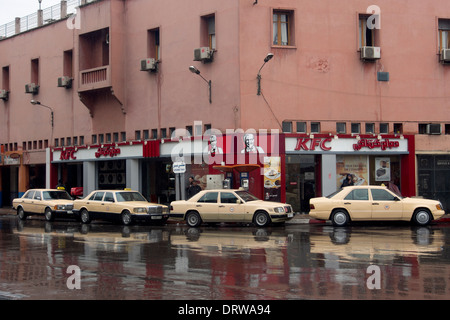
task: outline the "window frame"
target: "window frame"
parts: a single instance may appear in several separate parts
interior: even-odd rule
[[[208,47],[213,51],[217,50],[217,46],[216,17],[216,13],[215,12],[208,14],[200,16],[201,22],[200,29],[201,34],[200,41],[202,47]]]
[[[439,53],[441,53],[443,49],[450,49],[450,19],[448,18],[439,18],[437,19],[438,39],[438,45]],[[446,45],[444,48],[443,43],[443,37],[444,33],[446,36]],[[448,26],[444,26],[445,23]]]
[[[271,46],[278,48],[296,48],[295,37],[295,21],[296,11],[295,9],[281,8],[272,8],[271,13]],[[282,44],[282,40],[279,36],[277,42],[278,43],[274,43],[275,37],[274,26],[275,22],[277,25],[277,35],[281,33],[282,25],[281,16],[286,14],[287,19],[286,23],[287,27],[286,26],[287,36],[287,44]],[[277,21],[275,21],[274,16],[277,15]]]
[[[375,28],[371,29],[367,28],[367,21],[371,14],[363,13],[358,13],[357,17],[358,23],[357,21],[358,26],[357,31],[358,40],[357,43],[358,47],[358,51],[360,51],[362,47],[366,46],[373,47],[379,47],[378,42],[379,44],[379,30]],[[371,34],[371,44],[369,45],[368,46],[367,37],[367,30],[370,30]],[[365,32],[362,31],[365,30]]]
[[[337,122],[336,125],[336,133],[341,134],[346,134],[347,132],[346,126],[346,122]],[[344,128],[339,128],[340,126]]]

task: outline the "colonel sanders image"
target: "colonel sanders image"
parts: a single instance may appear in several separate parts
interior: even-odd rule
[[[255,145],[254,142],[254,135],[249,133],[244,135],[244,140],[245,148],[240,152],[243,153],[265,153],[263,149],[260,147]]]
[[[210,140],[210,148],[208,152],[208,153],[212,155],[219,154],[223,154],[223,149],[217,146],[217,139],[216,135],[211,135]]]

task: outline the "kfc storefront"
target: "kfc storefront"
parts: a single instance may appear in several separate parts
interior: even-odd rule
[[[83,187],[84,196],[97,189],[116,189],[129,188],[140,191],[149,200],[161,203],[169,203],[174,200],[186,198],[186,190],[188,186],[188,177],[193,176],[203,189],[220,188],[245,188],[261,199],[275,201],[284,201],[284,147],[284,138],[278,134],[249,132],[236,132],[222,135],[218,130],[215,134],[209,133],[196,137],[176,137],[172,139],[127,142],[99,145],[54,148],[49,152],[47,164],[48,168],[47,185],[54,188],[60,183],[69,191],[75,187]],[[185,163],[186,171],[181,174],[174,173],[174,165],[177,161]]]
[[[130,188],[136,190],[141,190],[142,180],[140,163],[143,158],[159,156],[159,141],[140,141],[138,142],[129,142],[123,143],[86,146],[54,148],[50,153],[48,163],[50,167],[48,171],[49,175],[47,179],[49,187],[55,187],[59,184],[63,184],[66,190],[69,191],[75,187],[83,187],[85,197],[90,192],[97,189],[117,189]]]
[[[381,136],[367,135],[352,136],[348,135],[286,135],[285,139],[286,175],[286,202],[290,203],[296,212],[309,212],[309,199],[330,194],[343,186],[344,180],[348,179],[354,185],[382,185],[395,184],[400,190],[403,196],[415,196],[415,175],[414,136],[407,136],[385,135]]]

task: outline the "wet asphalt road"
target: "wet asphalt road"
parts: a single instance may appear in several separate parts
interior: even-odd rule
[[[39,218],[32,218],[24,222],[13,216],[0,216],[0,299],[85,299],[89,300],[108,299],[220,300],[333,299],[450,299],[450,224],[446,223],[419,228],[404,224],[359,224],[344,228],[336,228],[326,224],[312,224],[290,225],[260,229],[250,226],[224,225],[191,229],[183,225],[171,224],[164,226],[141,225],[128,227],[106,223],[95,222],[86,226],[71,220],[46,222]],[[79,269],[79,275],[73,270],[74,266]]]

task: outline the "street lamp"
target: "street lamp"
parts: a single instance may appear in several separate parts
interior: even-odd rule
[[[48,106],[43,104],[39,101],[35,100],[31,100],[30,103],[33,105],[37,105],[47,108],[51,111],[51,122],[52,130],[53,132],[54,124],[54,113],[52,108]]]
[[[273,53],[268,53],[264,60],[264,62],[260,69],[259,70],[257,76],[257,95],[261,95],[261,75],[260,73],[262,69],[268,61],[272,59],[274,55]]]
[[[209,101],[210,105],[212,102],[212,98],[211,87],[212,83],[211,80],[208,80],[203,77],[200,73],[200,72],[196,67],[192,66],[190,66],[189,69],[192,73],[199,75],[206,83],[207,81],[209,92]]]

